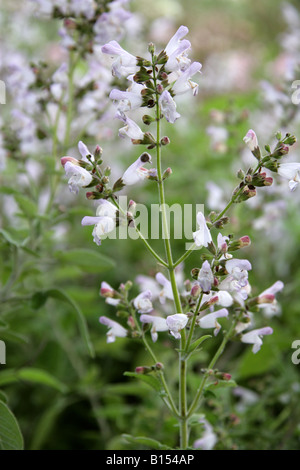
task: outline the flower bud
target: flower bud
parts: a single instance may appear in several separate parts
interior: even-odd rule
[[[73,165],[80,166],[80,164],[78,160],[72,157],[71,157],[66,156],[61,158],[61,163],[63,167],[64,167],[67,162],[69,162],[73,164]]]
[[[103,149],[98,145],[97,145],[94,152],[95,159],[98,160],[101,156],[103,152]]]
[[[286,136],[284,140],[284,141],[287,145],[291,146],[295,144],[297,140],[295,136],[290,134],[286,134]]]
[[[267,186],[271,186],[273,182],[273,178],[271,177],[267,177],[266,173],[264,172],[260,172],[262,173],[256,173],[253,175],[252,182],[253,185],[258,187]]]
[[[172,173],[172,169],[170,167],[166,169],[163,174],[163,178],[162,179],[164,180],[170,177]]]
[[[150,373],[151,371],[151,367],[147,366],[138,366],[137,368],[136,366],[135,372],[138,374],[144,375]]]
[[[144,115],[142,118],[143,121],[145,125],[150,125],[153,121],[154,123],[155,119],[148,115]]]
[[[252,185],[246,186],[248,185],[244,186],[242,191],[239,195],[236,200],[237,203],[244,201],[245,201],[256,195],[256,190],[254,186]]]
[[[164,365],[160,362],[159,362],[157,363],[156,363],[154,367],[155,367],[156,370],[162,370],[164,369]]]
[[[280,158],[285,155],[289,153],[289,146],[283,144],[283,143],[279,143],[281,144],[278,144],[275,150],[272,154],[271,156],[275,158]]]
[[[148,50],[150,54],[154,54],[155,52],[155,46],[151,41],[148,45]]]
[[[161,138],[160,143],[162,146],[165,146],[170,144],[170,139],[166,136],[165,136]]]
[[[128,318],[127,323],[130,328],[134,330],[136,327],[134,319],[131,315]]]
[[[241,169],[239,171],[238,169],[237,176],[238,178],[242,180],[244,179],[245,175],[244,171]]]
[[[191,277],[196,280],[198,279],[198,277],[200,270],[199,268],[193,268],[191,271]]]
[[[164,90],[164,87],[160,84],[158,84],[156,88],[157,93],[161,94]]]
[[[199,284],[194,284],[191,290],[191,296],[196,298],[197,297],[200,295],[201,289]]]

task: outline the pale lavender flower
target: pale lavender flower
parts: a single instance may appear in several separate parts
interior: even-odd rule
[[[198,322],[199,326],[204,329],[208,329],[215,328],[214,331],[214,335],[217,336],[222,326],[218,323],[217,319],[219,318],[228,317],[229,313],[227,309],[225,308],[224,308],[206,315],[199,319]]]
[[[177,79],[174,77],[176,81],[172,86],[172,89],[175,95],[183,94],[191,90],[193,91],[193,96],[197,95],[199,86],[196,82],[191,81],[190,78],[201,70],[202,66],[199,62],[193,62]],[[169,83],[172,83],[173,78],[171,73],[168,79]]]
[[[128,75],[134,74],[138,71],[137,62],[137,58],[123,49],[117,42],[113,40],[101,47],[102,52],[109,55],[114,57],[117,56],[117,60],[112,64],[112,71],[113,75],[119,78],[123,76],[129,77]]]
[[[197,215],[197,222],[199,227],[199,231],[193,232],[193,237],[196,245],[198,246],[202,246],[207,247],[210,242],[211,244],[212,240],[212,239],[210,231],[207,226],[205,218],[202,212],[198,212]]]
[[[213,298],[217,298],[216,302],[215,303],[223,307],[230,307],[233,303],[233,299],[230,293],[226,290],[220,290],[216,291],[212,291],[208,294],[204,294],[202,300],[201,305],[206,302],[208,302]]]
[[[253,344],[253,346],[252,350],[254,354],[258,352],[260,349],[263,342],[261,338],[265,335],[270,335],[273,333],[273,329],[270,327],[263,327],[265,328],[257,329],[253,330],[247,333],[242,335],[241,340],[244,343]]]
[[[142,98],[141,91],[145,88],[144,85],[132,82],[129,88],[125,91],[121,91],[117,89],[113,89],[109,95],[110,99],[118,102],[117,109],[121,112],[126,112],[141,107],[143,102]]]
[[[233,278],[237,280],[241,287],[243,287],[247,285],[248,281],[248,271],[252,269],[251,263],[247,260],[235,259],[230,259],[225,264],[227,272],[233,276]]]
[[[290,163],[280,163],[278,170],[278,174],[283,177],[289,180],[289,187],[291,191],[294,191],[297,187],[300,182],[300,163],[296,162],[292,162]]]
[[[109,329],[107,333],[107,343],[111,343],[115,341],[116,337],[126,337],[127,335],[127,330],[122,326],[118,323],[104,316],[101,316],[99,320],[101,324],[105,325],[105,326],[109,327]]]
[[[167,325],[170,332],[176,339],[180,339],[181,337],[180,331],[185,327],[188,321],[188,316],[184,314],[178,313],[173,315],[169,315],[166,320]]]
[[[133,302],[134,306],[138,312],[143,314],[151,312],[153,310],[152,299],[152,294],[150,290],[146,290],[140,294],[135,298]]]
[[[137,140],[143,140],[144,138],[144,133],[136,123],[122,112],[118,111],[115,117],[124,122],[125,126],[119,129],[119,136],[122,137],[128,136],[130,139]]]
[[[166,90],[164,90],[159,99],[159,103],[161,110],[162,113],[168,122],[173,123],[180,117],[180,115],[176,110],[176,104],[170,93]]]
[[[243,139],[245,143],[252,152],[258,147],[258,140],[255,132],[251,129],[247,132],[247,133],[245,137]]]
[[[258,307],[262,309],[263,311],[264,316],[270,318],[273,316],[280,314],[281,310],[279,305],[275,297],[276,293],[280,292],[284,287],[284,285],[282,281],[276,281],[273,285],[261,293],[258,297],[259,300]],[[264,298],[274,295],[274,299],[273,302],[264,302]]]
[[[206,259],[206,261],[204,261],[198,275],[198,281],[202,289],[205,293],[209,292],[214,281],[214,277],[209,263]]]
[[[211,424],[204,418],[203,418],[199,420],[199,423],[203,424],[204,428],[204,432],[201,438],[197,440],[193,443],[193,447],[196,449],[207,450],[212,450],[216,444],[217,442],[217,437],[213,430],[213,428]]]
[[[151,170],[145,168],[142,166],[146,163],[151,163],[151,156],[147,153],[143,153],[124,173],[122,177],[122,180],[125,185],[132,185],[148,177]]]
[[[220,232],[217,237],[217,243],[218,249],[224,253],[226,253],[228,248],[227,241],[230,239],[226,236],[223,236]]]
[[[152,315],[142,314],[139,320],[143,323],[148,323],[152,324],[151,333],[151,335],[153,342],[157,342],[158,336],[157,332],[161,332],[168,331],[168,327],[166,321],[166,319],[162,317]]]
[[[166,298],[172,300],[173,300],[173,293],[171,283],[162,273],[157,273],[156,276],[156,281],[163,286],[163,288],[160,293],[159,296],[160,303],[163,304],[165,303]]]
[[[167,72],[171,72],[179,70],[183,71],[187,69],[191,62],[189,58],[187,56],[187,52],[190,48],[191,47],[191,43],[187,40],[183,40],[177,45],[179,46],[172,51],[174,52],[169,53],[167,62],[165,65],[165,69]]]
[[[92,177],[90,173],[88,171],[81,167],[72,163],[69,161],[67,161],[64,166],[65,172],[66,172],[66,176],[69,178],[68,183],[70,191],[76,193],[74,194],[78,194],[80,188],[88,186],[91,182],[92,181]]]
[[[86,216],[82,220],[81,224],[84,226],[89,225],[94,225],[94,228],[92,234],[94,242],[99,246],[101,245],[101,239],[108,233],[112,232],[117,224],[113,218],[107,216],[95,217]]]

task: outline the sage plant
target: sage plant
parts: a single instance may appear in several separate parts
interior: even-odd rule
[[[164,165],[163,149],[171,140],[161,132],[164,119],[172,125],[180,117],[176,102],[177,96],[187,93],[197,94],[199,86],[193,77],[198,77],[202,64],[189,60],[188,53],[192,45],[185,37],[189,30],[182,25],[161,52],[157,51],[153,43],[149,44],[147,57],[138,57],[126,51],[114,39],[104,45],[101,51],[113,58],[112,73],[117,78],[128,79],[127,90],[114,89],[109,93],[116,106],[116,117],[123,123],[118,135],[131,139],[132,145],[147,147],[118,180],[111,184],[110,167],[103,163],[102,149],[98,146],[92,154],[83,142],[79,142],[80,161],[66,155],[61,160],[67,176],[70,190],[76,193],[82,188],[87,190],[86,197],[95,203],[96,215],[83,217],[82,226],[93,226],[93,239],[97,245],[119,226],[125,225],[135,231],[158,265],[155,279],[140,274],[137,279],[141,292],[136,296],[131,295],[132,281],[125,282],[117,289],[102,281],[100,293],[109,305],[115,306],[117,320],[100,316],[100,323],[108,327],[107,342],[112,343],[119,337],[142,341],[152,362],[151,366],[139,365],[134,372],[127,372],[128,376],[139,378],[155,389],[171,413],[177,418],[179,427],[178,448],[212,449],[218,440],[210,423],[198,413],[206,391],[221,387],[236,386],[229,373],[218,370],[216,365],[230,340],[251,345],[253,353],[259,353],[264,337],[274,332],[257,313],[262,310],[276,309],[276,294],[284,288],[283,283],[278,281],[258,295],[252,297],[248,274],[252,269],[251,263],[243,257],[236,257],[237,252],[251,244],[248,235],[223,235],[222,230],[230,221],[228,214],[231,207],[256,196],[257,188],[273,185],[272,171],[289,180],[290,190],[295,190],[300,180],[300,163],[280,163],[296,140],[293,135],[276,133],[277,142],[272,150],[268,144],[263,151],[253,130],[247,132],[244,141],[253,156],[253,165],[245,171],[240,170],[237,175],[239,182],[225,208],[221,211],[205,215],[201,210],[197,214],[197,227],[193,234],[194,241],[178,260],[174,259],[167,215],[165,187],[171,180],[172,170]],[[144,236],[135,218],[136,202],[130,200],[127,208],[123,208],[117,193],[141,181],[157,185],[163,231],[164,256],[158,253]],[[150,344],[169,332],[178,359],[178,389],[172,391],[167,371]],[[188,381],[189,359],[210,341],[215,342],[214,353],[202,371],[197,389],[192,393]],[[189,279],[182,281],[182,263],[191,255],[195,255],[195,266]],[[170,447],[146,437],[139,438],[127,435],[127,440],[162,449]],[[190,442],[190,429],[194,423],[202,425],[204,432],[194,443]],[[137,123],[130,117],[133,110],[146,108],[141,123]],[[145,167],[152,162],[155,168]],[[154,128],[153,134],[145,128]],[[170,313],[170,302],[174,305]]]

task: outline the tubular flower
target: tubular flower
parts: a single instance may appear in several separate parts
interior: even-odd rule
[[[151,335],[153,342],[157,342],[158,336],[157,332],[161,332],[168,331],[168,327],[166,321],[166,319],[162,317],[151,315],[150,315],[145,314],[141,315],[140,320],[142,323],[148,323],[152,324],[151,333]]]
[[[177,339],[180,339],[181,337],[180,331],[185,327],[188,321],[188,317],[187,315],[178,313],[178,314],[171,315],[167,317],[166,322],[171,334]]]
[[[109,329],[107,333],[107,343],[111,343],[115,341],[116,337],[126,337],[127,335],[127,330],[122,326],[118,323],[104,316],[101,316],[99,320],[101,324],[105,325],[110,328]]]
[[[201,328],[206,329],[215,328],[214,333],[216,337],[219,332],[222,326],[218,323],[217,319],[219,318],[228,317],[229,311],[225,308],[224,308],[214,312],[213,312],[204,316],[198,320],[198,323]]]
[[[273,333],[273,329],[270,327],[265,327],[260,329],[256,329],[242,335],[241,340],[244,343],[254,344],[252,350],[254,354],[258,352],[260,349],[263,342],[261,338],[262,336],[266,335],[270,335]]]
[[[138,312],[143,314],[151,312],[153,310],[152,299],[152,294],[150,290],[146,290],[140,294],[135,298],[133,302],[134,306]]]
[[[199,231],[193,232],[193,237],[196,245],[198,246],[202,246],[207,247],[210,242],[211,244],[212,240],[211,234],[207,226],[205,218],[202,212],[198,212],[197,217],[197,222],[199,227]]]

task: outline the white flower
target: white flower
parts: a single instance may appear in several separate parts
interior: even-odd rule
[[[245,137],[243,139],[245,143],[252,152],[258,147],[258,140],[255,132],[251,129],[247,132],[247,133]]]
[[[166,297],[168,299],[173,300],[173,293],[171,283],[162,273],[157,273],[156,276],[156,281],[163,286],[163,288],[160,293],[159,296],[160,303],[162,304],[166,303],[165,302]]]
[[[232,305],[233,303],[233,299],[229,292],[225,290],[220,290],[218,291],[212,291],[208,294],[204,294],[202,300],[201,305],[209,301],[213,298],[217,298],[216,302],[213,302],[223,307],[228,307]]]
[[[173,123],[180,117],[180,115],[176,110],[176,104],[174,100],[170,94],[166,89],[161,95],[159,99],[159,103],[161,110],[162,113],[165,117],[168,122]]]
[[[199,86],[198,84],[190,80],[190,78],[201,70],[202,66],[199,62],[193,62],[185,71],[181,73],[181,75],[177,78],[175,82],[172,86],[172,89],[175,95],[179,95],[187,92],[192,89],[194,96],[197,95]],[[169,84],[173,80],[172,73],[168,78]]]
[[[148,313],[152,311],[153,307],[151,299],[152,299],[152,294],[150,290],[146,290],[140,294],[135,298],[133,302],[134,306],[139,313]]]
[[[138,275],[135,280],[139,286],[141,291],[150,290],[152,293],[152,297],[153,299],[158,298],[161,291],[161,290],[157,284],[157,282],[151,277],[150,276]]]
[[[151,335],[153,342],[157,342],[158,336],[157,332],[161,332],[168,331],[168,327],[166,321],[166,319],[162,317],[151,315],[150,315],[145,314],[141,315],[140,320],[142,323],[152,323],[151,334]]]
[[[217,243],[218,249],[224,253],[227,252],[228,246],[226,242],[230,239],[227,236],[223,236],[220,232],[217,237]]]
[[[78,194],[80,188],[88,186],[91,182],[92,181],[92,177],[90,173],[88,171],[76,164],[74,164],[69,161],[67,161],[64,166],[65,172],[66,172],[66,176],[69,178],[68,183],[70,191],[75,193]]]
[[[118,111],[116,115],[116,119],[117,118],[124,122],[125,126],[123,128],[119,129],[119,136],[122,137],[128,136],[130,139],[137,140],[143,140],[144,138],[144,133],[136,123],[125,115],[122,111]]]
[[[151,157],[149,154],[145,152],[131,165],[129,167],[124,173],[122,177],[122,180],[125,185],[132,185],[146,178],[150,175],[153,170],[153,169],[150,170],[143,167],[144,164],[150,162],[151,164]]]
[[[110,328],[108,332],[107,333],[107,343],[111,343],[115,341],[116,337],[126,337],[127,335],[127,330],[122,326],[118,323],[104,316],[101,316],[99,320],[101,324],[108,326]]]
[[[291,191],[294,191],[297,187],[300,182],[300,163],[294,162],[290,163],[281,163],[278,169],[278,174],[283,177],[290,180],[289,183],[289,187]]]
[[[177,51],[180,44],[182,38],[188,34],[189,30],[187,27],[182,25],[183,26],[180,26],[176,32],[169,41],[167,45],[164,50],[169,58],[173,53]]]
[[[274,332],[273,331],[271,327],[264,327],[264,328],[253,330],[243,335],[242,334],[241,341],[244,343],[254,344],[252,349],[253,353],[257,353],[260,349],[263,342],[261,338],[262,336],[266,335],[270,335]]]
[[[198,281],[201,287],[204,292],[209,292],[214,281],[214,277],[209,263],[206,259],[206,261],[204,261],[198,275]]]
[[[215,328],[214,333],[215,337],[219,332],[222,326],[218,323],[217,319],[219,318],[228,317],[229,313],[227,309],[223,308],[215,312],[213,312],[204,316],[198,320],[198,323],[200,327],[204,329],[208,329]]]
[[[165,70],[168,72],[173,72],[178,70],[182,71],[186,70],[189,66],[191,62],[191,61],[187,56],[187,52],[190,48],[191,47],[191,43],[187,40],[182,40],[175,51],[169,55],[168,58],[167,62],[165,65]]]
[[[109,216],[99,216],[93,217],[87,216],[82,219],[81,225],[82,224],[83,226],[90,225],[94,225],[94,228],[92,234],[94,242],[98,245],[101,245],[101,239],[108,233],[109,233],[115,229],[116,223],[115,219]]]
[[[181,337],[180,331],[185,327],[188,321],[188,317],[187,315],[178,313],[178,314],[171,315],[167,317],[166,322],[171,334],[177,339],[180,339]]]
[[[239,283],[241,287],[243,287],[247,285],[248,281],[248,270],[252,269],[251,263],[247,260],[234,259],[230,259],[225,264],[227,272],[232,275],[234,279],[236,279]]]
[[[141,91],[145,88],[144,85],[132,82],[129,88],[125,91],[121,91],[117,89],[113,89],[109,95],[110,99],[115,100],[113,101],[118,101],[117,109],[121,112],[126,112],[141,107],[143,101]]]
[[[202,246],[207,247],[209,243],[213,242],[212,241],[212,238],[209,230],[206,224],[206,221],[204,216],[202,212],[198,212],[197,215],[197,222],[199,226],[199,230],[195,232],[193,232],[193,237],[196,245],[198,246]]]
[[[79,141],[78,145],[78,149],[82,157],[82,160],[86,161],[84,162],[89,162],[89,159],[88,161],[87,156],[89,156],[91,157],[91,161],[94,161],[94,157],[91,153],[86,145],[81,141]]]
[[[102,199],[98,200],[96,204],[97,204],[96,215],[97,217],[101,217],[106,216],[106,217],[115,218],[118,210],[116,206],[108,201],[109,200]]]
[[[282,281],[276,281],[273,285],[261,293],[258,297],[259,301],[258,306],[259,308],[263,309],[263,313],[266,317],[270,318],[276,315],[279,315],[281,311],[280,307],[275,298],[272,302],[264,302],[264,298],[267,296],[273,296],[284,288],[284,285]]]
[[[215,445],[216,445],[217,441],[217,437],[213,430],[213,428],[209,422],[204,418],[198,422],[204,425],[204,432],[201,438],[195,441],[193,445],[193,447],[197,449],[208,450],[212,450]]]
[[[102,52],[109,55],[114,57],[117,56],[117,60],[112,64],[112,74],[120,78],[123,76],[129,77],[127,76],[131,74],[135,74],[138,70],[137,63],[137,58],[123,49],[117,42],[113,40],[101,47]]]

